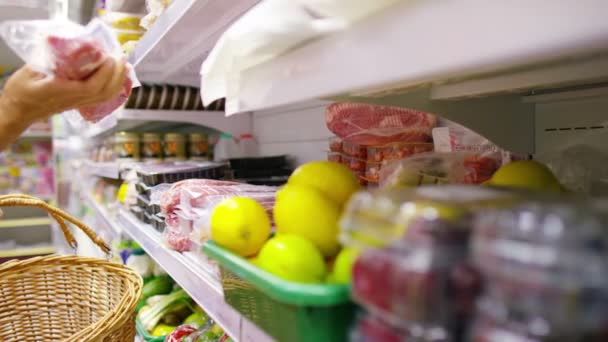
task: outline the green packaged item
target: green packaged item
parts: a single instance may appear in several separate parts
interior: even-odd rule
[[[202,250],[220,265],[225,301],[271,336],[278,341],[301,342],[310,342],[326,341],[339,342],[348,340],[348,332],[354,319],[355,307],[350,298],[350,293],[348,285],[324,284],[314,285],[289,282],[262,270],[243,258],[232,253],[211,241],[207,241]]]
[[[136,330],[138,335],[146,342],[162,342],[165,340],[165,336],[161,336],[157,337],[151,335],[143,326],[143,325],[139,319],[140,318],[136,318]]]

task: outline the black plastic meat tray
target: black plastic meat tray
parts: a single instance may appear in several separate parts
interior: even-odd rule
[[[245,169],[250,170],[254,169],[259,170],[270,169],[285,168],[288,164],[287,155],[281,155],[279,156],[264,157],[246,158],[237,158],[229,159],[230,168],[234,170],[238,170]]]
[[[141,166],[137,171],[137,174],[141,182],[145,185],[149,187],[164,183],[173,183],[188,179],[196,178],[209,179],[222,179],[224,175],[226,167],[224,164],[216,163],[194,164],[189,164],[154,164]]]
[[[166,225],[164,217],[157,215],[152,215],[150,219],[151,223],[150,223],[155,229],[156,230],[162,233],[163,232],[164,232]]]
[[[137,206],[141,208],[147,213],[150,215],[155,215],[161,212],[161,208],[160,205],[156,204],[150,204],[149,200],[143,196],[139,195],[138,197],[137,195]]]
[[[277,177],[288,176],[294,171],[289,168],[270,168],[268,169],[236,169],[232,170],[233,176],[234,178],[239,179],[266,178]]]
[[[234,180],[236,181],[253,185],[277,186],[281,186],[287,183],[289,177],[287,176],[284,176],[280,177],[258,178],[242,179],[238,179]]]

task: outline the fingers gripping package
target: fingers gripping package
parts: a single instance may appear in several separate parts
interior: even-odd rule
[[[166,227],[164,234],[164,240],[172,248],[179,251],[187,251],[191,249],[193,240],[204,242],[210,238],[210,217],[216,205],[226,198],[237,197],[247,197],[255,199],[263,206],[271,218],[277,187],[259,186],[233,182],[204,179],[191,179],[173,184],[171,188],[163,193],[161,199],[161,210],[165,217]]]
[[[121,58],[122,54],[121,46],[112,30],[101,21],[94,19],[85,27],[72,22],[57,20],[7,21],[0,26],[0,33],[11,49],[31,67],[38,72],[69,80],[85,80],[93,74],[105,61],[108,57]],[[80,107],[78,111],[83,119],[89,122],[97,122],[125,103],[131,92],[131,88],[139,86],[139,82],[131,68],[129,76],[124,82],[121,91],[114,98],[98,104]],[[68,113],[68,118],[72,118],[73,114]]]
[[[432,130],[437,124],[437,120],[434,115],[409,109],[362,104],[346,103],[336,103],[329,106],[326,110],[326,124],[329,130],[344,141],[361,145],[374,146],[389,144],[396,142],[405,143],[422,143],[432,141]]]

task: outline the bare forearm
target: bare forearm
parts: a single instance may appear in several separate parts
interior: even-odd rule
[[[20,113],[18,108],[10,103],[7,99],[0,96],[0,150],[3,150],[15,141],[32,123],[30,120],[26,119],[27,115],[23,115],[26,113]]]

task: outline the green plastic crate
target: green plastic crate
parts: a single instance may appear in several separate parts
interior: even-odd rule
[[[310,285],[296,283],[284,280],[260,269],[245,259],[226,250],[209,240],[203,246],[203,251],[218,262],[220,266],[225,301],[250,320],[280,342],[316,342],[327,341],[336,342],[347,341],[347,335],[355,314],[355,307],[351,300],[349,287],[345,285]]]
[[[166,336],[154,336],[150,335],[143,325],[139,319],[140,318],[136,318],[136,330],[138,335],[144,339],[144,341],[149,342],[162,342],[164,341]]]

